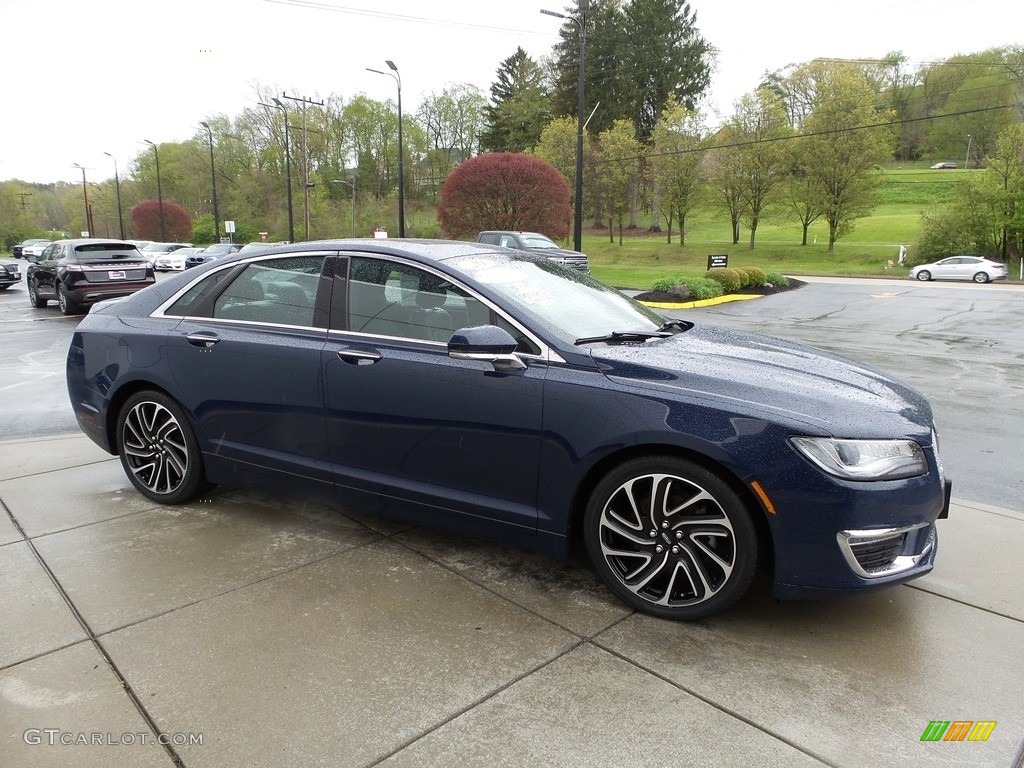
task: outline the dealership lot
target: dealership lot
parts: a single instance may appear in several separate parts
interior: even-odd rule
[[[1018,589],[1024,526],[1019,469],[1023,344],[1015,335],[1023,315],[1020,286],[943,286],[864,281],[810,286],[794,293],[687,313],[689,319],[763,330],[840,351],[895,373],[928,394],[941,419],[944,459],[953,477],[955,502],[949,520],[940,522],[939,558],[934,573],[910,585],[843,600],[776,604],[761,583],[732,612],[695,624],[673,624],[632,613],[607,592],[583,560],[563,564],[507,548],[361,517],[328,506],[227,489],[178,509],[154,506],[133,491],[117,462],[76,433],[63,387],[63,354],[75,322],[52,311],[32,311],[19,288],[0,298],[5,353],[0,364],[0,390],[6,393],[0,448],[0,616],[0,735],[12,764],[23,765],[375,765],[493,764],[498,765],[832,765],[1011,765],[1018,759],[1024,725],[1018,669],[1024,638],[1024,597]],[[922,733],[933,720],[997,723],[986,742],[922,742]]]

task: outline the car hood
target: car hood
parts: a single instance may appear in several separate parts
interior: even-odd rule
[[[862,438],[912,437],[929,442],[933,416],[929,404],[919,392],[886,374],[868,366],[816,348],[767,336],[712,326],[697,326],[668,338],[633,344],[611,344],[592,348],[591,357],[611,380],[631,386],[662,391],[668,397],[683,397],[692,402],[766,420],[837,437]]]

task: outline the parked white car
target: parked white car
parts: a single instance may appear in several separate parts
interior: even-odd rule
[[[200,252],[203,249],[199,247],[184,247],[168,253],[162,254],[156,258],[154,265],[154,269],[158,271],[182,271],[185,269],[186,259],[189,255]]]
[[[920,265],[913,267],[910,272],[910,277],[921,281],[940,280],[972,280],[977,283],[987,283],[993,280],[1007,279],[1007,267],[1003,264],[983,257],[962,255],[949,257],[933,263]]]

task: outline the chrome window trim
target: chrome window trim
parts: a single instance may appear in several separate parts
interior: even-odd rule
[[[203,280],[219,272],[226,270],[232,270],[242,266],[246,267],[253,263],[261,261],[295,257],[323,256],[327,258],[338,255],[336,251],[313,250],[273,254],[261,254],[237,261],[233,261],[197,275],[194,279],[188,282],[168,299],[151,312],[149,317],[179,320],[189,319],[194,321],[239,323],[247,325],[270,325],[276,327],[284,327],[313,328],[319,330],[327,330],[311,326],[293,326],[257,321],[234,320],[211,317],[200,317],[188,315],[166,315],[165,312],[186,293]]]

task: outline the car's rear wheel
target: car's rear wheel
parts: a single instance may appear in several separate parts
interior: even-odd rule
[[[33,280],[28,282],[28,295],[31,306],[35,308],[45,308],[49,302],[46,299],[42,298],[38,295],[38,287],[35,281]]]
[[[58,303],[61,313],[65,315],[73,315],[81,313],[82,307],[70,297],[62,283],[58,283],[57,288],[57,293]]]
[[[679,458],[662,456],[634,459],[620,465],[600,481],[590,497],[584,516],[584,538],[592,563],[611,590],[634,609],[666,619],[681,620],[698,619],[730,607],[747,591],[755,573],[758,551],[756,532],[747,506],[721,478],[701,466]]]
[[[139,492],[148,498],[163,504],[176,504],[189,501],[207,486],[197,439],[188,419],[178,404],[160,392],[144,391],[129,397],[120,411],[118,422],[118,450],[122,465],[129,479]]]
[[[931,273],[926,270],[920,270],[916,276],[917,280],[922,281],[931,281]]]
[[[988,274],[984,272],[978,272],[973,276],[973,281],[980,284],[988,283],[991,280]]]

